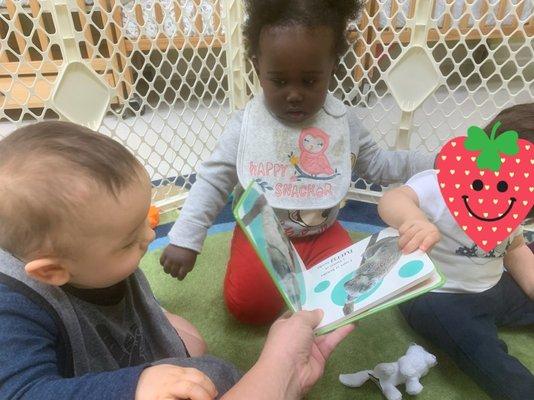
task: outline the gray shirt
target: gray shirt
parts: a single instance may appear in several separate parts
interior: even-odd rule
[[[211,156],[199,169],[196,182],[193,186],[177,220],[168,235],[171,244],[200,252],[208,230],[227,201],[229,195],[235,187],[237,195],[241,189],[238,183],[236,164],[243,120],[243,111],[236,111],[229,121]],[[347,116],[350,134],[350,146],[353,169],[360,178],[379,184],[386,184],[398,182],[404,182],[417,172],[433,167],[435,155],[411,151],[390,151],[380,148],[373,139],[370,133],[361,124],[354,108],[348,107]],[[339,211],[339,207],[327,210],[320,210],[311,216],[298,210],[275,210],[282,224],[289,236],[313,235],[323,231],[334,223]],[[298,234],[292,234],[297,229]]]
[[[92,373],[109,373],[131,366],[158,364],[164,363],[200,369],[212,380],[221,396],[238,381],[242,374],[231,364],[211,356],[190,358],[184,344],[158,304],[142,271],[138,270],[120,283],[119,294],[115,300],[111,298],[109,289],[91,289],[93,300],[87,295],[89,291],[66,287],[61,288],[44,284],[30,278],[24,273],[24,263],[0,248],[0,275],[9,279],[11,289],[28,297],[45,308],[51,315],[55,315],[61,337],[55,337],[54,341],[62,341],[66,350],[65,363],[70,366],[68,376],[80,377]],[[36,360],[40,354],[35,354]]]
[[[144,279],[139,272],[111,288],[101,289],[86,289],[82,290],[67,286],[63,288],[72,306],[81,329],[83,345],[86,349],[91,372],[99,372],[143,364],[171,356],[178,357],[187,357],[188,355],[184,345],[174,329],[168,322],[164,316],[158,315],[161,311],[155,302],[153,307],[147,307],[145,298],[149,298],[150,302],[154,301],[151,292],[146,292],[149,288],[138,283],[139,279]]]

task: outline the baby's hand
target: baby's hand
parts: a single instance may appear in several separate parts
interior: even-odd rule
[[[176,400],[180,399],[201,400],[213,400],[217,395],[217,391],[213,383],[205,374],[198,370],[193,368],[183,368],[178,366],[162,364],[146,368],[140,375],[137,386],[135,396],[135,400]]]
[[[165,249],[160,258],[160,264],[164,267],[164,271],[174,277],[178,278],[179,280],[183,280],[188,273],[193,269],[198,253],[193,250],[169,244]]]
[[[436,226],[428,221],[424,220],[413,220],[403,223],[398,229],[400,234],[399,241],[399,247],[405,255],[419,249],[427,253],[440,239],[440,233]]]

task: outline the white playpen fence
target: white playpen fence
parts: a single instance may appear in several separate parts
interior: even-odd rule
[[[97,73],[112,92],[112,101],[99,130],[126,145],[145,165],[154,183],[154,201],[169,208],[178,205],[183,200],[201,162],[209,156],[232,111],[241,107],[258,88],[250,63],[245,59],[240,26],[244,19],[241,0],[61,0],[69,9],[75,29],[74,35],[83,63]],[[363,123],[374,135],[379,144],[386,148],[406,148],[434,151],[449,137],[463,134],[470,123],[484,125],[497,111],[510,105],[534,100],[534,1],[527,0],[369,0],[359,20],[350,24],[350,34],[353,44],[342,60],[330,90],[348,104],[356,107]],[[58,116],[51,102],[51,94],[66,63],[64,40],[51,10],[57,1],[0,0],[0,135],[4,136],[16,126],[34,121]],[[373,202],[382,189],[354,177],[350,197]],[[425,64],[434,83],[415,78],[413,69]],[[407,98],[400,98],[406,82],[420,83],[417,91]],[[410,61],[392,79],[391,69],[403,58]],[[412,59],[410,50],[417,46],[422,50]]]

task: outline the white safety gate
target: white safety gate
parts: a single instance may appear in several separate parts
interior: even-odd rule
[[[99,75],[109,89],[113,98],[99,130],[129,147],[146,167],[154,183],[154,200],[160,204],[176,206],[183,200],[201,162],[208,157],[233,110],[242,107],[257,87],[250,62],[245,60],[240,26],[243,19],[243,6],[241,0],[59,0],[69,9],[74,27],[73,39],[79,49],[79,60]],[[469,124],[484,125],[498,110],[517,103],[534,101],[534,0],[369,0],[359,20],[350,25],[350,35],[354,43],[342,60],[330,89],[334,94],[356,108],[363,122],[382,147],[436,150],[447,138],[465,133]],[[0,0],[0,138],[22,124],[58,116],[51,102],[51,96],[66,61],[65,40],[51,12],[56,1]],[[355,177],[350,197],[373,201],[381,190]],[[405,91],[409,82],[415,82],[417,90]],[[418,73],[424,73],[430,80],[419,79]]]

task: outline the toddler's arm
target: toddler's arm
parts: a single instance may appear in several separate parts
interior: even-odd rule
[[[242,121],[242,112],[237,112],[229,121],[212,154],[208,160],[203,163],[198,172],[196,181],[193,185],[177,220],[168,235],[172,245],[178,246],[200,252],[208,230],[216,217],[227,202],[229,193],[233,190],[238,181],[236,169],[237,152]]]
[[[419,207],[419,201],[417,195],[414,190],[407,186],[404,186],[387,191],[379,201],[378,211],[381,218],[389,225],[399,230],[399,246],[406,255],[418,249],[426,252],[430,250],[434,244],[438,242],[440,238],[439,232],[435,225],[431,223],[423,212]]]
[[[227,202],[228,196],[238,182],[236,167],[237,153],[243,113],[238,111],[230,120],[221,136],[213,153],[207,161],[200,167],[195,184],[193,185],[177,220],[171,229],[168,235],[170,243],[163,252],[160,261],[166,272],[179,279],[183,279],[192,269],[200,252],[208,230],[216,217]]]
[[[348,113],[349,126],[351,134],[351,142],[352,152],[358,154],[356,159],[355,170],[359,176],[369,181],[380,184],[384,184],[400,182],[405,182],[412,176],[418,172],[434,168],[435,153],[430,153],[404,150],[392,151],[383,149],[377,144],[368,130],[363,127],[354,108],[349,108]]]
[[[504,257],[504,265],[518,284],[529,297],[530,299],[534,300],[534,254],[526,244],[522,236],[517,236],[513,241],[511,246],[506,253]]]
[[[61,342],[61,335],[54,319],[42,308],[21,294],[13,292],[0,284],[0,399],[20,398],[25,399],[56,400],[77,398],[90,399],[106,399],[133,398],[138,379],[144,367],[140,366],[121,369],[107,373],[91,373],[78,378],[64,378],[66,365],[63,365]]]
[[[212,399],[216,390],[210,380],[197,370],[167,365],[154,366],[147,368],[147,364],[123,368],[108,372],[90,373],[77,377],[65,377],[64,350],[58,343],[62,342],[61,335],[55,320],[41,307],[24,296],[8,289],[0,283],[0,399],[19,399],[60,400],[76,399],[97,400],[133,399],[140,400],[156,398],[152,395],[155,390],[165,391],[166,397],[161,396],[157,398],[206,400]]]

